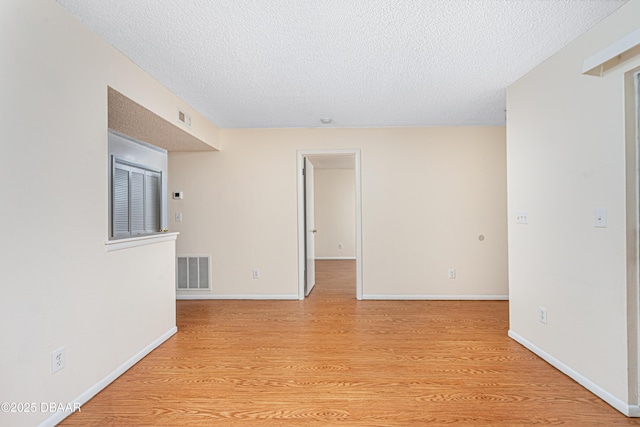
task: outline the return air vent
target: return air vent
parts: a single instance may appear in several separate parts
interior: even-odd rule
[[[194,256],[177,256],[176,275],[177,290],[197,290],[210,289],[210,271],[211,257],[208,255],[198,255]]]

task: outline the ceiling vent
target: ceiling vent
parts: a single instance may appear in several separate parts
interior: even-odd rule
[[[178,109],[178,121],[182,123],[184,125],[189,128],[191,128],[191,116],[184,111],[179,108]]]

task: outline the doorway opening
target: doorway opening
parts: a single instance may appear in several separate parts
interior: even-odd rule
[[[298,188],[298,242],[299,280],[299,299],[303,300],[311,291],[315,283],[316,235],[323,232],[315,227],[315,206],[314,184],[317,164],[320,169],[335,169],[351,167],[353,171],[355,190],[355,230],[354,252],[356,267],[356,298],[361,301],[363,292],[362,275],[362,230],[361,199],[360,150],[300,150],[297,154]]]

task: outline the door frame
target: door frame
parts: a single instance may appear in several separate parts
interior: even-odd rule
[[[304,177],[303,175],[304,189],[304,200],[305,208],[304,213],[305,245],[305,285],[304,294],[306,298],[309,295],[315,285],[315,235],[316,231],[315,224],[315,186],[314,188],[315,177],[314,166],[310,158],[305,156],[303,159]]]
[[[635,417],[640,417],[640,233],[640,124],[638,120],[640,113],[640,66],[625,73],[625,161],[626,219],[627,285],[627,308],[628,370],[629,376],[628,381],[629,405],[628,416]]]
[[[299,290],[298,292],[299,300],[304,300],[305,296],[305,265],[306,261],[305,252],[305,242],[306,232],[305,228],[304,183],[303,171],[304,165],[304,158],[308,156],[319,155],[325,156],[330,155],[354,155],[355,194],[356,226],[356,298],[362,301],[363,293],[362,254],[362,209],[361,186],[361,158],[359,149],[319,150],[298,150],[297,154],[298,224],[298,272]]]

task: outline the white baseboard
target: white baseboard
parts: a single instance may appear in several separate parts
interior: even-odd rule
[[[78,404],[83,405],[105,388],[125,372],[177,332],[177,326],[172,327],[172,328],[129,359],[100,381],[72,401]],[[41,427],[54,427],[64,419],[73,413],[71,412],[57,412],[48,418],[39,425]]]
[[[363,300],[508,300],[510,296],[506,295],[363,295]]]
[[[356,260],[356,258],[355,256],[351,257],[335,257],[331,256],[333,257],[315,257],[315,260]]]
[[[181,294],[176,295],[176,300],[297,300],[299,299],[298,295],[255,295],[251,294],[231,295],[223,295],[201,294]]]
[[[580,374],[567,365],[560,361],[550,354],[535,345],[512,330],[508,330],[508,336],[531,351],[551,365],[568,376],[604,401],[623,414],[629,417],[640,417],[640,407],[636,405],[629,405]]]

